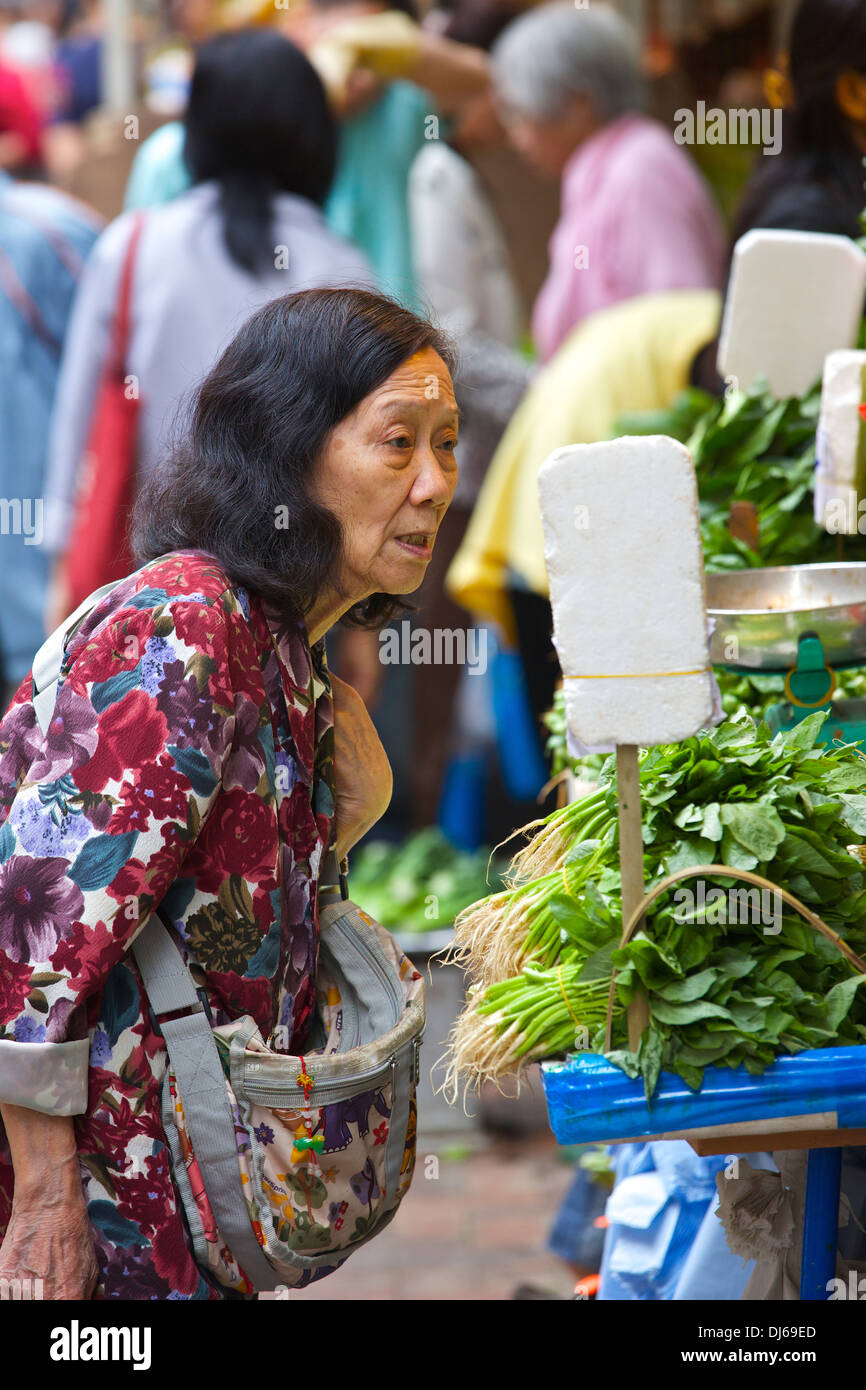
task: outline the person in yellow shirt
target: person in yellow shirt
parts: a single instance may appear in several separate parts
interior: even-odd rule
[[[550,614],[537,481],[540,466],[553,450],[571,443],[593,443],[610,437],[621,413],[665,408],[692,382],[711,387],[718,382],[714,371],[714,345],[721,313],[721,295],[712,290],[682,290],[637,297],[593,315],[581,324],[534,380],[502,438],[490,465],[463,542],[446,576],[446,587],[455,600],[479,618],[497,625],[508,643],[521,646],[530,702],[537,716],[550,707],[558,672],[550,638]]]

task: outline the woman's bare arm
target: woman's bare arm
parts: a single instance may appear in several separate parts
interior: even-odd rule
[[[9,1143],[15,1179],[12,1213],[0,1250],[0,1289],[5,1281],[29,1281],[32,1295],[57,1300],[88,1299],[93,1291],[98,1273],[77,1158],[73,1119],[4,1103],[0,1110]]]

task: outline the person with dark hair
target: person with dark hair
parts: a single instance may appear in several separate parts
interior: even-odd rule
[[[340,122],[340,148],[335,176],[324,210],[331,229],[359,246],[371,263],[379,290],[416,306],[407,205],[407,181],[412,161],[438,125],[437,106],[447,107],[488,86],[487,62],[483,52],[426,31],[414,21],[411,0],[390,4],[377,0],[297,0],[279,20],[286,35],[306,53],[324,80],[332,107]],[[126,208],[151,207],[174,197],[189,185],[190,173],[183,159],[182,123],[175,121],[163,125],[144,142],[133,163],[125,199]]]
[[[243,1277],[228,1291],[197,1264],[174,1184],[160,1109],[167,1053],[129,946],[157,905],[202,989],[216,1027],[249,1014],[274,1050],[296,1056],[306,1050],[315,1009],[319,881],[326,850],[343,856],[382,815],[391,795],[391,769],[365,708],[354,689],[329,676],[323,638],[339,619],[377,624],[422,580],[456,483],[457,417],[449,346],[430,324],[378,294],[322,288],[285,296],[261,308],[245,324],[199,388],[187,441],[145,484],[137,506],[133,547],[142,566],[101,599],[68,639],[49,734],[39,739],[27,679],[0,724],[0,815],[4,841],[0,897],[0,1279],[41,1278],[45,1298],[215,1299],[246,1294]]]
[[[768,74],[767,94],[775,106],[784,106],[780,155],[759,160],[739,210],[734,240],[751,229],[766,228],[830,233],[857,237],[861,231],[859,217],[866,204],[864,160],[866,156],[866,6],[862,0],[802,0],[792,19],[788,53],[780,72]]]
[[[321,81],[303,54],[290,41],[267,29],[222,35],[204,44],[198,54],[186,123],[186,150],[195,186],[170,204],[143,214],[125,213],[110,225],[98,242],[82,277],[65,348],[53,423],[45,501],[45,543],[50,553],[62,554],[71,525],[73,500],[84,457],[131,238],[140,218],[142,225],[132,268],[130,321],[124,366],[128,387],[139,396],[138,480],[143,483],[168,444],[177,413],[188,391],[201,379],[246,316],[259,305],[288,291],[327,285],[372,285],[372,274],[362,254],[327,228],[321,210],[336,164],[336,130]],[[62,616],[63,596],[59,584],[55,617]]]

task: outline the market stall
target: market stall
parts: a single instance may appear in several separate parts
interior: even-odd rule
[[[866,879],[866,766],[862,701],[855,694],[866,659],[866,562],[827,558],[858,533],[865,479],[866,355],[855,351],[866,269],[862,251],[843,239],[760,234],[739,251],[719,364],[729,379],[753,370],[757,323],[764,371],[787,395],[731,382],[725,404],[681,403],[689,446],[651,427],[607,444],[561,448],[543,466],[539,488],[563,694],[556,723],[569,742],[564,763],[582,778],[573,801],[527,830],[530,838],[511,863],[503,891],[475,905],[457,921],[456,952],[475,981],[451,1042],[451,1088],[515,1073],[541,1058],[553,1133],[564,1144],[686,1138],[699,1154],[809,1151],[802,1228],[787,1239],[802,1249],[798,1297],[824,1301],[835,1284],[841,1148],[866,1143]],[[775,291],[796,285],[823,257],[823,270],[799,303]],[[826,361],[816,483],[812,476],[819,397],[811,387]],[[752,508],[752,527],[737,526],[730,503]],[[802,562],[767,567],[767,558]],[[795,455],[789,470],[779,447]]]

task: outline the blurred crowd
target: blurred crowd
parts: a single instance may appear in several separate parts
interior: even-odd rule
[[[411,628],[473,634],[485,662],[383,665],[378,634],[346,628],[328,657],[372,708],[396,772],[392,831],[436,823],[467,849],[498,838],[533,813],[547,776],[540,722],[557,682],[536,490],[537,468],[556,446],[607,438],[621,412],[665,407],[689,383],[720,393],[715,347],[732,241],[756,226],[861,234],[866,146],[866,8],[861,0],[696,0],[689,5],[459,0],[417,13],[411,0],[181,0],[113,5],[111,32],[100,0],[0,0],[0,661],[6,690],[20,683],[46,633],[92,589],[130,570],[124,523],[132,497],[181,429],[193,390],[251,310],[279,295],[323,285],[370,285],[431,316],[457,341],[461,481],[413,612]],[[674,111],[700,102],[783,111],[781,149],[685,147],[674,138]],[[108,97],[113,61],[134,74],[127,110]]]

